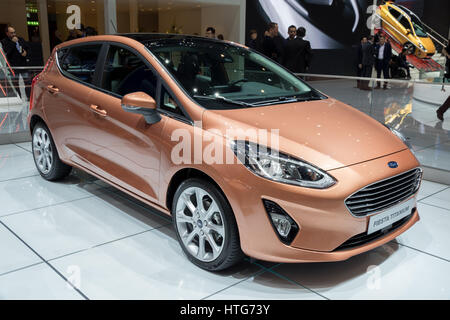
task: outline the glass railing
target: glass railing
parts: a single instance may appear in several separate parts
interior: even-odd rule
[[[29,140],[30,138],[27,122],[27,117],[29,109],[29,101],[32,78],[42,71],[43,67],[11,67],[7,65],[0,67],[0,144],[20,142]]]
[[[444,116],[444,121],[440,121],[437,117],[436,111],[444,102],[450,94],[450,82],[443,83],[443,78],[431,78],[427,81],[388,80],[387,82],[379,79],[367,79],[354,77],[303,75],[312,86],[326,94],[350,105],[392,128],[397,129],[408,139],[416,156],[423,166],[450,171],[450,109]],[[362,90],[357,88],[357,81],[369,81],[369,90]],[[385,82],[388,88],[383,89]]]
[[[408,138],[417,157],[424,166],[450,171],[450,109],[446,115],[443,122],[437,119],[436,111],[450,94],[450,83],[443,84],[441,79],[435,79],[431,78],[427,81],[387,80],[387,89],[383,89],[385,80],[325,75],[298,74],[311,85],[325,94],[343,102],[369,115],[379,121],[398,130]],[[32,78],[42,71],[42,67],[14,68],[2,67],[0,79],[0,144],[15,143],[31,140],[27,122],[27,117],[29,110],[29,95]],[[361,81],[368,81],[368,90],[357,89],[357,83]],[[380,83],[380,90],[376,85]]]

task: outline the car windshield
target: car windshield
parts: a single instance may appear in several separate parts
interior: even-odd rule
[[[224,42],[214,41],[198,38],[183,38],[181,39],[164,39],[146,43],[147,48],[154,54],[191,97],[207,109],[228,109],[245,108],[266,105],[320,99],[325,97],[310,87],[290,72],[260,54],[242,47]]]
[[[421,37],[428,37],[428,35],[426,31],[426,29],[418,17],[411,15],[411,20],[416,36]]]

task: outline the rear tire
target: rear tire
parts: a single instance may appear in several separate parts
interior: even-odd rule
[[[54,141],[48,128],[43,122],[38,122],[33,129],[32,140],[32,152],[36,167],[41,176],[46,180],[53,181],[61,179],[67,176],[71,171],[72,167],[62,162],[59,157]]]
[[[178,240],[184,252],[190,261],[201,268],[211,271],[217,271],[226,269],[240,262],[244,256],[241,250],[238,230],[234,215],[228,202],[222,193],[212,183],[195,178],[191,178],[180,184],[174,196],[172,207],[172,217]],[[196,199],[201,199],[199,203]]]

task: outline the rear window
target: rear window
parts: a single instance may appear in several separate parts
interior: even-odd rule
[[[392,7],[389,7],[389,12],[394,18],[398,20],[398,19],[401,15],[401,13],[399,11]]]
[[[59,51],[58,54],[59,65],[63,72],[81,81],[86,83],[93,84],[94,78],[95,69],[102,45],[100,44],[90,44],[88,45],[84,45],[68,48],[64,48]]]

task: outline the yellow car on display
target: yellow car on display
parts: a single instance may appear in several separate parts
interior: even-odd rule
[[[378,10],[378,14],[381,19],[381,23],[383,30],[389,34],[395,41],[399,43],[412,54],[414,54],[420,58],[430,58],[435,54],[436,50],[434,43],[426,31],[425,27],[419,18],[410,10],[400,5],[396,5],[388,0],[385,4],[380,6]]]

